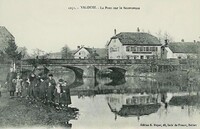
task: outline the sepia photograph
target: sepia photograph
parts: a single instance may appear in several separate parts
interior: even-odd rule
[[[200,129],[200,14],[200,0],[0,0],[0,129],[156,129]]]

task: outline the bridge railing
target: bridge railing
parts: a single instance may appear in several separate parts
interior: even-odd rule
[[[22,65],[26,65],[45,64],[47,65],[52,64],[103,64],[101,65],[106,64],[153,64],[168,65],[166,64],[175,65],[175,64],[177,65],[179,64],[179,60],[177,59],[164,59],[166,60],[158,59],[25,59],[27,60],[22,60]]]

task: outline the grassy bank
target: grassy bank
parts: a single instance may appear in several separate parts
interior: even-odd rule
[[[1,97],[0,100],[0,127],[22,127],[41,126],[50,127],[54,126],[67,127],[71,125],[67,123],[70,119],[75,119],[77,114],[77,109],[71,108],[67,110],[59,110],[59,111],[52,107],[47,106],[39,102],[35,102],[29,101],[24,98],[14,98],[10,99],[7,92],[3,92]]]

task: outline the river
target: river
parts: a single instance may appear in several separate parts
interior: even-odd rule
[[[72,129],[103,129],[101,128],[110,129],[116,129],[139,128],[146,128],[144,127],[153,128],[158,127],[181,128],[186,127],[195,128],[199,128],[200,112],[200,99],[199,90],[198,86],[191,86],[186,88],[180,86],[169,88],[173,86],[159,86],[159,83],[156,83],[155,80],[144,78],[138,78],[129,77],[124,79],[123,83],[113,85],[113,80],[106,78],[102,78],[101,80],[97,80],[99,84],[95,86],[95,79],[83,78],[84,85],[76,87],[71,89],[73,94],[71,107],[75,107],[79,109],[79,114],[75,120],[70,120],[71,126]],[[111,90],[106,91],[106,87]],[[125,106],[130,105],[127,107]]]

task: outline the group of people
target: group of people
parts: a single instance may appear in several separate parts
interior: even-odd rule
[[[10,93],[10,97],[12,98],[15,96],[15,92],[17,97],[23,97],[30,100],[35,101],[39,101],[43,103],[47,104],[51,106],[54,106],[59,109],[68,107],[71,103],[70,91],[69,86],[66,81],[62,80],[64,79],[59,79],[57,83],[53,77],[53,74],[38,76],[36,76],[33,72],[31,73],[26,77],[22,79],[22,75],[19,74],[21,73],[17,73],[12,71],[8,74],[7,79],[7,81],[8,89]]]

